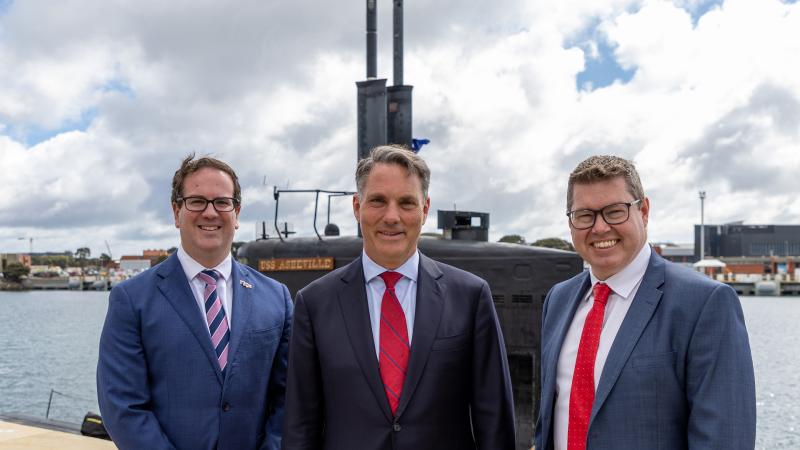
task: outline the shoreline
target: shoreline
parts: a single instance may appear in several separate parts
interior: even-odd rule
[[[0,281],[0,291],[27,291],[28,289],[20,282],[14,282],[8,281],[2,280],[4,281]]]

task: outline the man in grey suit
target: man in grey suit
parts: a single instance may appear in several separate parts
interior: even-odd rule
[[[541,371],[541,406],[535,434],[536,449],[574,450],[591,449],[754,449],[756,415],[753,365],[739,297],[730,287],[661,259],[646,242],[650,206],[633,163],[614,156],[594,156],[578,164],[569,177],[567,199],[567,215],[574,246],[591,269],[555,286],[546,297],[543,313]]]
[[[417,241],[429,208],[428,187],[430,172],[421,157],[403,148],[386,146],[377,148],[358,165],[356,179],[358,192],[353,199],[354,212],[363,233],[363,253],[353,262],[313,282],[297,294],[289,359],[284,450],[348,449],[369,450],[514,450],[514,417],[511,383],[502,336],[487,282],[473,275],[430,259],[417,250]]]

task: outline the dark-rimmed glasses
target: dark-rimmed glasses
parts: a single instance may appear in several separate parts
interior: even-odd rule
[[[599,210],[587,209],[579,209],[567,212],[566,214],[569,218],[571,226],[578,230],[582,230],[592,228],[595,224],[597,215],[601,214],[605,222],[609,225],[617,225],[626,222],[629,218],[629,213],[630,207],[641,202],[641,199],[630,202],[621,202],[608,205]]]
[[[205,211],[209,203],[211,203],[217,212],[228,212],[233,211],[238,204],[236,199],[228,197],[220,197],[213,199],[209,199],[199,196],[191,196],[187,197],[180,197],[176,200],[183,203],[187,210],[194,212],[201,212]]]

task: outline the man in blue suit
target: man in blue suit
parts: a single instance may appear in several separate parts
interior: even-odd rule
[[[591,269],[555,286],[546,297],[543,313],[541,370],[541,406],[534,439],[538,450],[627,449],[754,449],[756,410],[752,359],[740,302],[732,288],[662,259],[647,245],[647,228],[650,206],[632,162],[613,156],[593,156],[580,163],[569,176],[567,199],[567,214],[574,246]]]
[[[97,376],[98,399],[105,426],[119,449],[170,449],[211,450],[280,449],[281,442],[287,361],[293,306],[286,287],[233,260],[230,252],[241,204],[241,190],[235,172],[224,162],[208,157],[195,159],[193,155],[186,158],[173,178],[172,203],[176,227],[180,230],[181,242],[179,249],[164,262],[114,288],[111,293],[106,321],[101,335]]]

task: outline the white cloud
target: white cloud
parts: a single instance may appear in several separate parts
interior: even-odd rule
[[[800,222],[793,168],[799,167],[800,54],[800,6],[773,0],[728,0],[694,20],[692,16],[708,2],[684,1],[581,0],[558,2],[506,0],[492,3],[471,1],[409,2],[406,6],[406,82],[414,85],[414,135],[433,140],[422,152],[433,169],[432,207],[482,210],[492,213],[492,236],[517,233],[530,239],[569,235],[563,215],[567,174],[578,161],[598,151],[634,158],[653,203],[650,237],[654,240],[691,241],[693,224],[699,220],[697,189],[708,191],[707,221]],[[0,157],[6,174],[0,192],[0,233],[3,251],[28,248],[16,236],[42,236],[41,245],[55,250],[90,245],[94,253],[104,251],[103,240],[132,253],[143,247],[169,247],[177,242],[168,203],[171,176],[183,156],[192,151],[214,154],[230,162],[241,175],[245,204],[238,239],[251,239],[258,221],[273,218],[272,185],[306,188],[352,189],[355,158],[355,81],[364,78],[364,15],[362,3],[322,4],[313,1],[161,2],[74,1],[57,3],[33,1],[14,2],[0,18],[0,66],[13,69],[0,72]],[[619,65],[637,71],[629,82],[578,93],[575,78],[590,55],[572,44],[594,29],[610,42]],[[309,235],[313,198],[287,198],[280,208],[299,230]],[[390,6],[380,8],[379,73],[391,80]],[[88,110],[94,113],[87,129],[62,133],[36,145],[23,142],[32,129],[57,130],[80,119]],[[347,201],[340,199],[334,217],[345,233],[354,229]],[[425,229],[435,230],[435,219]]]

